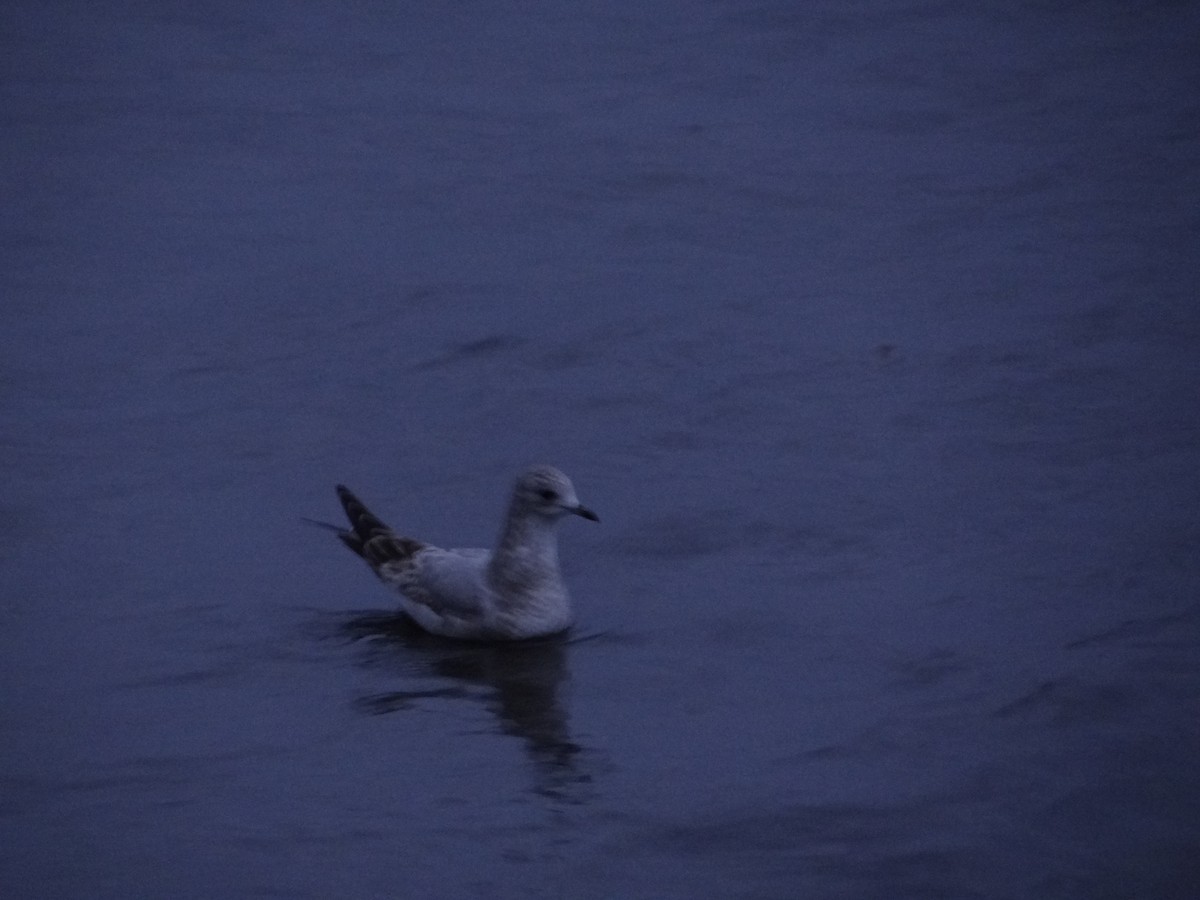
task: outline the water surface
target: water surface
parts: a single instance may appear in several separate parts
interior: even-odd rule
[[[1189,5],[672,2],[580,8],[534,2],[498,9],[215,2],[188,13],[151,4],[9,3],[3,30],[2,437],[0,894],[19,898],[291,897],[1195,898],[1199,887],[1200,618],[1196,103],[1200,17]],[[563,523],[562,558],[581,616],[571,637],[513,651],[439,644],[399,627],[388,595],[337,542],[299,519],[336,515],[332,484],[345,481],[394,525],[435,544],[488,545],[515,472],[535,460],[561,465],[604,524]]]

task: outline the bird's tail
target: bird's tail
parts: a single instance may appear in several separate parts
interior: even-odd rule
[[[390,564],[405,564],[424,546],[421,542],[395,534],[390,528],[377,517],[345,486],[337,485],[336,490],[350,524],[350,530],[334,528],[342,542],[363,559],[380,575],[380,568]]]
[[[350,524],[350,530],[337,529],[338,536],[352,551],[365,558],[364,547],[374,538],[391,534],[391,529],[370,511],[361,500],[343,485],[338,484],[336,491]]]

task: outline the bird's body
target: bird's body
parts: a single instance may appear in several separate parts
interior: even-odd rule
[[[337,532],[344,543],[367,562],[379,579],[400,593],[402,609],[424,630],[447,637],[480,640],[515,640],[552,634],[566,629],[574,618],[570,598],[558,567],[556,532],[559,519],[568,512],[596,521],[596,515],[580,505],[571,482],[563,473],[549,466],[538,466],[525,471],[516,482],[502,533],[495,549],[441,549],[395,533],[368,510],[354,494],[340,484],[336,489],[351,526]]]

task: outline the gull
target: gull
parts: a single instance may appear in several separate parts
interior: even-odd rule
[[[554,467],[542,465],[529,468],[517,478],[496,549],[443,549],[396,533],[372,513],[347,487],[338,484],[336,491],[351,526],[347,530],[332,525],[342,542],[366,562],[378,578],[400,594],[402,610],[425,631],[452,638],[475,640],[517,640],[550,635],[567,629],[573,620],[571,600],[559,570],[556,531],[562,516],[572,514],[598,522],[596,514],[580,504],[570,478]]]

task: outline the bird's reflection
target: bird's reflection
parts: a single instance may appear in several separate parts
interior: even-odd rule
[[[368,664],[398,666],[411,676],[430,677],[449,682],[446,686],[423,690],[400,690],[369,695],[358,700],[359,707],[370,714],[383,714],[410,708],[421,700],[433,698],[482,702],[496,717],[501,733],[520,738],[538,774],[536,792],[559,799],[580,800],[579,791],[592,780],[582,767],[582,748],[570,738],[568,715],[559,691],[568,676],[567,649],[572,640],[565,636],[517,642],[489,644],[446,640],[422,631],[404,615],[369,613],[352,616],[342,627],[352,639],[369,641]]]

